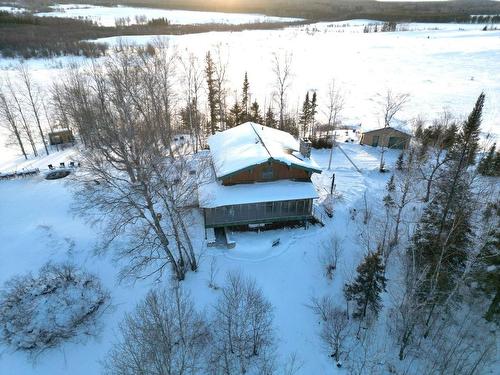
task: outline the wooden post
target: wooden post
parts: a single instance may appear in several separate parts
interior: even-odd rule
[[[333,173],[332,176],[332,180],[331,184],[330,195],[333,195],[333,192],[335,184],[335,173]]]

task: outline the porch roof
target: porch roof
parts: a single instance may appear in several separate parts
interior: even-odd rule
[[[279,180],[279,181],[232,185],[233,186],[224,186],[218,181],[213,181],[209,183],[203,184],[198,187],[199,203],[201,208],[212,208],[231,205],[247,204],[263,202],[281,201],[305,199],[317,199],[318,195],[312,182],[299,182],[287,180]]]

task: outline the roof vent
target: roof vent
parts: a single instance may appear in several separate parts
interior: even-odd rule
[[[300,141],[300,150],[299,150],[301,155],[306,158],[310,158],[312,145],[310,140],[306,138],[301,138]]]

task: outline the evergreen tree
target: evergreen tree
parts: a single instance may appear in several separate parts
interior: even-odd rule
[[[200,134],[199,133],[201,122],[202,114],[197,110],[195,101],[193,100],[192,102],[181,109],[180,113],[181,121],[183,128],[190,132],[193,136],[193,137],[197,138]]]
[[[494,176],[500,176],[500,152],[496,152],[495,160],[494,161],[493,166]]]
[[[299,129],[297,125],[297,122],[295,118],[286,113],[284,115],[283,128],[282,130],[291,134],[296,137],[300,136],[299,135]]]
[[[213,60],[210,51],[206,53],[206,60],[205,73],[207,81],[208,93],[208,102],[210,115],[209,130],[212,135],[216,133],[217,127],[218,117],[218,113],[219,109],[217,103],[218,103],[217,99],[218,95],[217,86],[215,76],[215,65]]]
[[[388,182],[387,183],[386,188],[389,193],[390,191],[390,193],[395,191],[395,187],[396,188],[394,179],[396,178],[392,174]]]
[[[256,102],[258,101],[254,101],[250,109],[249,117],[250,121],[260,124],[262,124],[263,123],[263,119],[260,113],[260,108],[258,103]]]
[[[471,188],[467,169],[474,161],[478,144],[481,113],[484,102],[484,94],[481,94],[473,110],[464,124],[448,154],[446,164],[439,177],[434,198],[425,209],[415,232],[408,254],[411,258],[409,264],[415,264],[418,273],[423,274],[424,278],[419,295],[421,300],[429,302],[432,309],[435,304],[445,300],[453,289],[456,279],[464,268],[468,257],[468,252],[472,242],[472,227],[471,220],[474,210],[471,197],[473,193]]]
[[[404,154],[405,153],[401,152],[398,157],[397,161],[396,162],[396,170],[401,171],[403,170],[404,164]]]
[[[347,284],[344,290],[345,296],[348,301],[355,301],[356,305],[356,309],[353,313],[353,317],[358,318],[364,318],[369,310],[377,316],[382,306],[380,294],[385,290],[387,280],[384,275],[384,269],[382,257],[379,252],[374,252],[368,254],[357,268],[357,274],[356,278],[351,284]]]
[[[243,85],[242,92],[242,100],[241,107],[243,115],[243,122],[248,121],[249,121],[249,88],[249,84],[247,72],[245,72]]]
[[[273,111],[271,106],[269,106],[265,117],[265,126],[271,127],[272,128],[276,128],[278,124],[278,122]]]
[[[311,103],[309,97],[309,92],[307,92],[306,95],[303,105],[302,112],[300,116],[299,123],[302,127],[302,131],[303,137],[306,137],[309,129],[308,129],[311,116]]]
[[[483,175],[488,176],[499,176],[500,174],[499,165],[500,167],[500,152],[496,152],[496,144],[493,144],[488,153],[486,157],[481,160],[478,166],[478,172]]]
[[[449,157],[458,161],[459,163],[459,168],[464,166],[461,164],[472,165],[475,163],[475,159],[479,144],[479,129],[481,124],[482,114],[485,98],[485,94],[481,93],[477,100],[473,109],[458,135],[456,140],[451,148]]]
[[[228,125],[229,127],[233,127],[239,125],[244,122],[243,117],[244,119],[244,114],[237,100],[236,100],[233,106],[230,110],[228,121]]]
[[[314,92],[310,103],[309,114],[309,121],[311,126],[311,130],[314,136],[316,135],[315,122],[315,117],[317,113],[317,96],[316,92]]]
[[[485,315],[485,320],[499,322],[500,314],[500,231],[499,227],[500,219],[500,209],[499,202],[495,204],[490,204],[485,213],[484,218],[484,224],[486,228],[487,237],[484,245],[480,251],[477,264],[475,265],[474,276],[474,280],[477,282],[478,288],[489,300],[489,305]]]

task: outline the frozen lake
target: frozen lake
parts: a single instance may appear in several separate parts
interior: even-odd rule
[[[268,30],[233,32],[215,32],[193,35],[165,36],[182,54],[188,51],[197,55],[202,62],[207,50],[220,46],[228,63],[229,106],[234,101],[236,89],[239,93],[244,73],[248,71],[252,95],[263,108],[273,102],[273,85],[272,58],[274,53],[292,55],[293,82],[288,95],[290,109],[300,109],[307,89],[317,91],[320,108],[318,119],[324,122],[327,90],[330,80],[334,79],[343,89],[346,99],[344,121],[348,123],[361,123],[365,129],[380,126],[380,99],[387,89],[410,94],[411,100],[398,117],[405,121],[421,117],[428,120],[438,116],[446,109],[459,116],[469,112],[481,91],[485,91],[487,98],[484,115],[483,129],[500,135],[500,31],[482,31],[483,25],[461,24],[407,24],[402,27],[408,31],[394,32],[363,33],[364,25],[375,23],[366,19],[332,23],[319,23],[306,26],[289,27],[282,30]],[[107,38],[99,41],[113,45],[120,41],[141,44],[152,41],[155,37],[147,36],[121,38]]]
[[[329,81],[334,78],[345,94],[345,107],[342,119],[347,124],[362,124],[362,130],[380,126],[381,97],[387,89],[410,94],[410,101],[398,116],[398,120],[409,121],[418,117],[430,121],[446,110],[460,116],[468,114],[482,90],[486,93],[482,131],[493,133],[498,139],[500,128],[500,31],[482,31],[483,25],[445,24],[410,24],[403,26],[409,31],[377,33],[363,33],[363,25],[375,23],[366,19],[333,23],[319,23],[306,26],[289,27],[281,30],[260,30],[237,32],[220,32],[164,37],[182,58],[191,53],[197,56],[202,69],[206,52],[220,47],[224,61],[228,61],[227,78],[227,103],[230,108],[240,91],[244,73],[248,72],[252,100],[257,100],[262,109],[273,103],[275,110],[272,64],[273,53],[292,55],[293,81],[288,94],[289,109],[292,114],[300,110],[307,90],[316,90],[318,97],[319,108],[317,120],[326,121],[326,100]],[[25,62],[30,66],[37,81],[48,90],[54,80],[60,79],[63,69],[70,63],[85,64],[86,58],[65,57],[52,59],[35,59]],[[0,162],[15,159],[16,148],[7,148],[0,130]],[[1,75],[13,74],[18,60],[0,59]],[[136,36],[122,39],[127,42],[141,44],[154,40],[158,36]],[[100,41],[115,45],[120,38],[107,38]],[[181,96],[183,88],[180,83],[175,86]],[[183,71],[179,65],[178,74]]]
[[[115,26],[117,19],[128,19],[130,24],[137,24],[136,17],[148,20],[160,18],[165,18],[169,20],[171,24],[185,25],[190,24],[206,24],[210,23],[229,24],[241,24],[267,22],[291,22],[301,20],[296,18],[271,17],[260,14],[251,14],[212,12],[194,11],[172,10],[138,7],[121,6],[111,7],[88,5],[66,4],[50,6],[55,10],[51,12],[36,13],[39,16],[44,16],[68,18],[92,20],[102,26]]]

